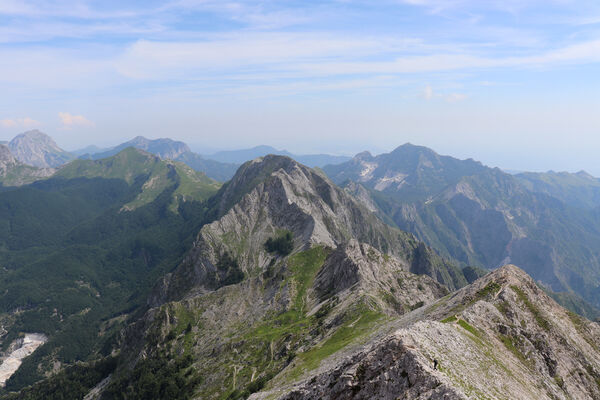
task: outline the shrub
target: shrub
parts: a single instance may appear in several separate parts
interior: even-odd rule
[[[268,238],[265,244],[265,249],[270,253],[277,253],[283,256],[285,256],[291,253],[293,249],[293,236],[290,231],[286,231],[286,232],[279,236],[275,238]]]

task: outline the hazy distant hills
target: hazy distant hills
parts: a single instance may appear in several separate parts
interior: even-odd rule
[[[521,183],[531,191],[548,194],[568,204],[582,208],[595,208],[600,206],[600,180],[584,171],[580,171],[576,173],[560,172],[555,172],[552,171],[544,173],[534,173],[528,172],[520,173],[515,176]]]
[[[206,158],[226,163],[230,163],[241,164],[246,161],[270,154],[287,156],[294,159],[299,162],[310,167],[322,167],[331,164],[339,164],[348,161],[352,157],[331,155],[325,154],[303,155],[293,154],[285,150],[278,150],[270,146],[263,145],[254,147],[250,149],[245,149],[219,152],[209,155],[203,155]]]
[[[118,153],[126,148],[131,147],[137,148],[158,156],[163,159],[167,159],[176,160],[182,153],[191,152],[190,148],[185,143],[166,138],[163,138],[151,140],[141,136],[138,136],[133,139],[107,150],[86,155],[80,158],[100,159],[108,157]]]
[[[254,148],[220,152],[210,155],[202,155],[192,152],[186,143],[166,138],[158,139],[149,139],[140,136],[107,150],[82,154],[79,158],[96,159],[104,158],[115,154],[127,147],[134,147],[156,155],[164,159],[169,159],[183,162],[194,169],[203,172],[208,176],[222,182],[229,180],[235,173],[238,167],[245,162],[269,154],[282,155],[290,157],[304,164],[312,167],[316,166],[320,167],[329,164],[335,164],[347,161],[350,157],[323,154],[309,155],[295,155],[285,151],[281,151],[269,146],[258,146]]]
[[[226,163],[206,159],[199,155],[191,151],[188,145],[182,142],[166,138],[156,139],[148,139],[142,136],[138,136],[133,139],[123,143],[110,149],[105,149],[99,152],[83,154],[79,158],[86,159],[100,159],[108,157],[118,153],[126,148],[131,147],[146,151],[163,159],[168,159],[182,162],[197,171],[203,172],[209,177],[218,181],[222,182],[226,181],[232,177],[239,165],[238,164]]]
[[[406,144],[389,153],[374,157],[364,152],[344,164],[324,167],[324,171],[338,184],[342,184],[384,219],[412,233],[448,257],[465,264],[493,268],[508,263],[514,263],[555,291],[572,291],[598,307],[600,302],[600,214],[592,209],[598,184],[596,179],[584,174],[522,174],[515,176],[485,166],[472,160],[462,160],[439,155],[427,148]]]
[[[219,152],[211,155],[201,155],[191,151],[189,146],[185,143],[167,138],[150,139],[140,136],[111,148],[103,148],[93,145],[71,152],[67,152],[59,147],[50,136],[37,130],[33,130],[18,135],[7,144],[15,159],[26,165],[41,168],[54,168],[59,167],[77,158],[96,160],[113,156],[128,147],[133,147],[158,156],[162,159],[167,159],[182,162],[197,171],[205,173],[209,177],[221,182],[231,179],[240,165],[249,160],[269,154],[273,154],[289,156],[306,165],[319,167],[329,164],[336,164],[347,161],[350,157],[323,154],[307,155],[294,155],[286,151],[281,151],[269,146],[259,146],[249,149]],[[26,183],[34,180],[27,178],[28,174],[37,177],[47,176],[51,171],[47,169],[43,171],[15,171],[16,178],[5,178],[4,182],[8,185],[9,179],[13,184]]]

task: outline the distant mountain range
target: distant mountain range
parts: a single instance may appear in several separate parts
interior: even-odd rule
[[[350,161],[339,165],[325,167],[324,171],[337,183],[342,185],[387,221],[414,234],[444,255],[464,265],[494,268],[507,263],[517,264],[553,291],[577,294],[596,307],[600,307],[600,228],[600,212],[597,208],[599,181],[586,174],[551,173],[510,175],[496,168],[492,169],[472,160],[460,160],[447,156],[440,156],[428,148],[406,144],[387,154],[373,156],[368,153],[360,153]]]
[[[229,180],[240,165],[247,161],[270,154],[283,155],[293,158],[300,162],[309,166],[320,166],[339,163],[349,160],[351,157],[335,156],[325,154],[307,155],[294,155],[286,151],[281,151],[269,146],[259,146],[249,149],[219,152],[211,155],[200,155],[191,151],[188,145],[182,142],[169,139],[149,139],[140,136],[109,149],[81,154],[79,158],[98,159],[108,157],[117,153],[127,147],[133,147],[144,150],[165,159],[169,159],[183,162],[198,171],[204,172],[210,177],[222,182]]]
[[[148,139],[140,136],[111,148],[102,148],[92,145],[72,152],[68,152],[60,148],[51,137],[37,130],[32,130],[19,135],[7,143],[9,149],[13,157],[22,164],[45,169],[41,171],[33,170],[14,169],[14,175],[6,179],[6,171],[0,177],[0,181],[7,185],[11,185],[31,182],[37,178],[51,175],[53,168],[57,168],[77,158],[96,160],[113,156],[128,147],[140,149],[164,159],[179,161],[217,181],[224,182],[230,179],[242,163],[255,158],[269,154],[276,154],[289,156],[309,166],[321,166],[347,161],[351,157],[335,156],[325,154],[307,155],[294,155],[286,151],[281,151],[269,146],[258,146],[254,148],[231,151],[225,151],[205,156],[192,152],[187,144],[167,138],[155,139]]]
[[[209,155],[204,155],[204,157],[210,159],[221,162],[228,163],[240,164],[253,159],[270,154],[286,156],[292,158],[301,163],[310,167],[322,167],[331,164],[339,164],[348,161],[352,157],[331,155],[325,154],[303,155],[293,154],[285,150],[278,150],[270,146],[261,145],[250,149],[245,149],[219,152]]]

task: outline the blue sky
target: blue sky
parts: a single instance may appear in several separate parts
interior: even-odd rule
[[[140,134],[149,137],[169,137],[186,141],[200,152],[265,144],[305,153],[324,151],[347,155],[366,149],[376,152],[387,151],[405,142],[426,145],[439,152],[461,157],[472,157],[501,168],[537,170],[587,170],[600,176],[597,154],[600,147],[600,1],[543,0],[235,1],[191,0],[159,1],[56,1],[0,0],[0,138],[7,139],[24,130],[38,128],[54,137],[60,145],[70,150],[87,144],[112,145]]]

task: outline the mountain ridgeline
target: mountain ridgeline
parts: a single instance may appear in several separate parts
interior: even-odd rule
[[[405,145],[388,154],[373,156],[365,152],[342,164],[312,169],[287,156],[267,155],[243,163],[226,183],[220,184],[191,165],[192,159],[203,160],[184,144],[167,139],[149,140],[139,137],[120,148],[74,160],[56,169],[26,166],[6,148],[0,148],[0,170],[7,182],[0,193],[0,338],[0,361],[9,360],[30,335],[46,340],[10,376],[0,394],[4,399],[320,399],[324,398],[439,399],[591,399],[600,397],[600,325],[563,308],[554,299],[583,315],[595,316],[600,276],[596,179],[584,173],[508,174],[471,160],[458,160],[419,146]],[[7,184],[17,169],[25,171],[14,185]]]
[[[517,264],[552,291],[579,296],[596,307],[600,307],[600,267],[598,255],[600,251],[600,215],[593,206],[597,181],[584,174],[524,174],[513,176],[471,160],[461,160],[439,155],[427,148],[406,144],[389,153],[374,157],[366,153],[361,153],[347,163],[325,167],[324,171],[337,183],[342,185],[382,218],[404,230],[411,232],[446,257],[465,265],[493,268],[509,263]],[[572,198],[583,192],[579,203]],[[577,187],[581,191],[569,194],[572,187]],[[593,314],[590,307],[581,306],[579,311],[585,308]]]

